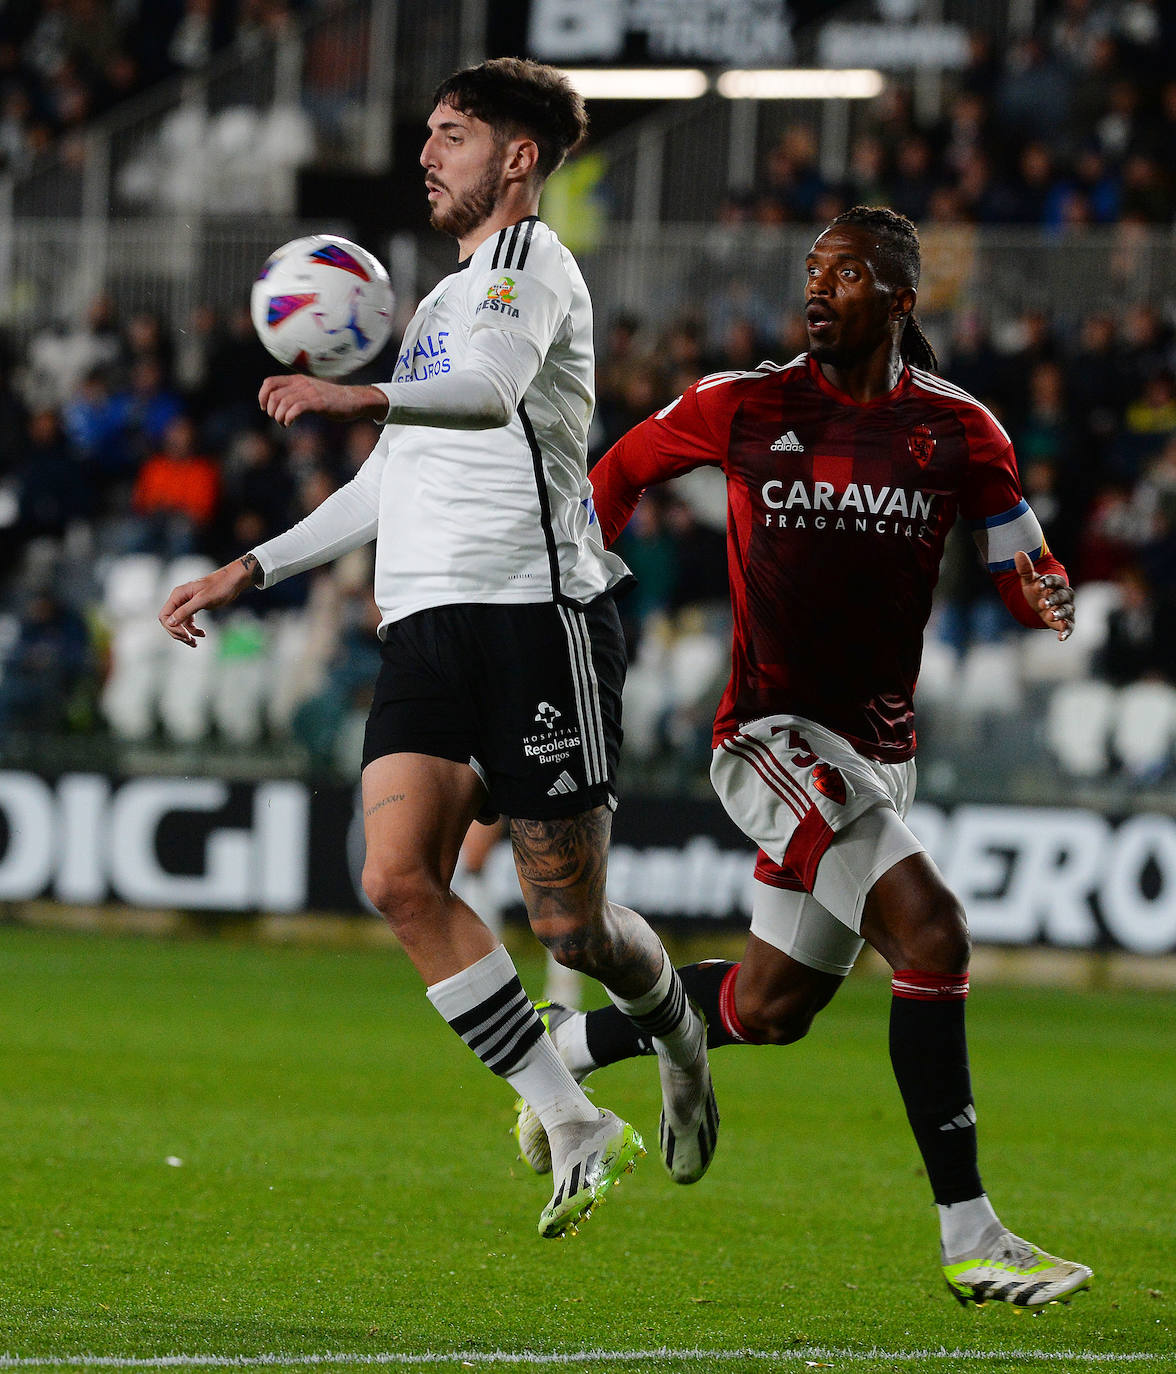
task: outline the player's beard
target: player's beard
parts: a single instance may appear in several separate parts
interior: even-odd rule
[[[461,196],[452,196],[449,208],[444,210],[437,206],[433,207],[430,216],[430,223],[432,227],[456,239],[461,239],[472,232],[492,214],[498,203],[501,188],[499,167],[492,161],[487,166],[479,180]]]

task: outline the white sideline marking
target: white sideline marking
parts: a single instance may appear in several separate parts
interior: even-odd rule
[[[667,1347],[622,1351],[591,1348],[573,1352],[490,1351],[343,1353],[270,1353],[252,1356],[185,1354],[144,1357],[89,1355],[30,1357],[0,1354],[0,1369],[57,1368],[133,1369],[201,1368],[206,1369],[271,1368],[348,1365],[406,1367],[448,1364],[556,1366],[591,1363],[601,1364],[655,1360],[702,1364],[746,1360],[800,1362],[833,1360],[850,1363],[868,1361],[911,1362],[937,1360],[986,1362],[1020,1360],[1042,1365],[1063,1364],[1115,1365],[1135,1363],[1162,1358],[1158,1352],[1041,1351],[1032,1349],[976,1350],[943,1347],[893,1351],[876,1348],[860,1350],[811,1346],[783,1350],[672,1348]]]

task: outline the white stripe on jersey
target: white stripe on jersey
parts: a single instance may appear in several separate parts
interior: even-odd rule
[[[912,383],[931,393],[967,403],[979,409],[990,418],[1007,442],[1011,443],[1011,439],[1004,427],[990,410],[975,398],[961,388],[934,374],[910,366],[909,371],[912,379]]]
[[[600,707],[598,682],[591,658],[591,643],[583,612],[560,605],[558,609],[568,640],[574,691],[579,719],[587,782],[590,786],[607,780],[604,726]]]
[[[710,374],[699,381],[696,385],[696,392],[701,392],[715,386],[742,379],[755,380],[763,379],[786,368],[765,360],[754,369],[745,371],[733,370]],[[796,363],[786,365],[790,368]]]

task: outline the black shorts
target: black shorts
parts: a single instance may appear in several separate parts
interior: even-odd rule
[[[365,734],[363,765],[391,753],[413,752],[469,764],[484,782],[489,797],[485,811],[534,821],[575,815],[603,804],[616,807],[615,776],[621,741],[621,700],[627,664],[623,635],[612,595],[604,595],[585,608],[548,603],[510,605],[462,604],[429,608],[389,625],[382,647],[382,662]]]

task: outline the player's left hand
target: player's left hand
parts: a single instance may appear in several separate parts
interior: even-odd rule
[[[265,378],[259,393],[259,405],[270,417],[287,427],[300,415],[310,413],[343,422],[366,419],[382,421],[388,413],[388,399],[376,387],[364,385],[342,385],[306,375],[291,374]]]
[[[1057,574],[1038,574],[1027,553],[1018,550],[1015,555],[1015,565],[1027,603],[1038,614],[1045,625],[1055,630],[1060,641],[1068,639],[1073,632],[1075,620],[1075,603],[1073,589]]]

